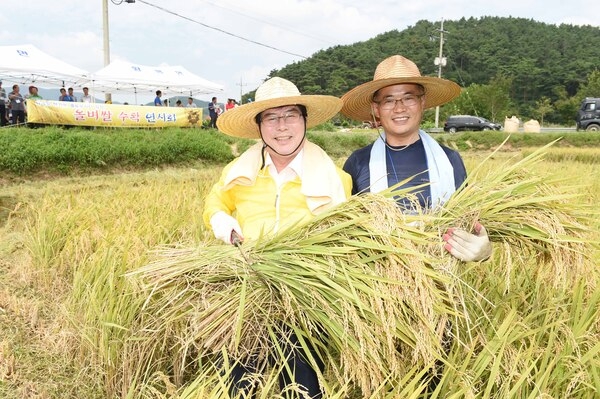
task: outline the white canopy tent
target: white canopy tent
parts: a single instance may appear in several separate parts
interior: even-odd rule
[[[15,83],[26,84],[34,84],[52,86],[64,86],[68,84],[73,85],[80,81],[89,78],[89,72],[71,65],[40,50],[36,47],[30,44],[23,45],[5,46],[0,46],[0,80],[7,80]]]
[[[172,94],[184,94],[190,96],[197,94],[208,94],[221,92],[225,89],[218,84],[197,76],[181,66],[148,66],[130,63],[124,61],[116,60],[105,67],[96,72],[91,74],[88,85],[93,90],[97,92],[113,92],[118,91],[138,94],[139,93],[153,93],[157,90],[161,90],[165,95]]]

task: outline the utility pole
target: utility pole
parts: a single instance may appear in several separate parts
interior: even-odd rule
[[[108,6],[108,0],[102,0],[103,20],[103,42],[104,64],[105,67],[110,64],[110,56],[109,33],[109,29]],[[126,3],[135,3],[135,0],[120,0],[119,4],[114,2],[112,3],[119,5],[123,3],[123,1]],[[111,93],[105,93],[105,100],[112,102]]]
[[[240,77],[240,81],[237,85],[241,86],[240,87],[240,106],[242,103],[243,87],[244,86],[248,85],[244,83],[243,85],[242,81],[242,77]]]
[[[442,67],[446,65],[447,61],[446,57],[443,57],[444,33],[449,33],[443,30],[443,26],[444,22],[443,17],[441,21],[440,27],[437,31],[439,32],[439,52],[438,57],[436,57],[433,64],[438,66],[438,78],[441,78],[442,74]],[[439,106],[436,106],[435,115],[435,128],[438,128],[439,124]]]
[[[108,0],[102,0],[103,14],[103,40],[104,62],[105,67],[110,64],[110,57],[109,38],[109,34],[108,11]],[[111,93],[106,92],[105,95],[105,100],[112,102]]]

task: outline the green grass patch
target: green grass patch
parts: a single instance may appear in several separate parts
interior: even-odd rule
[[[20,175],[38,172],[43,170],[67,173],[74,170],[95,170],[100,171],[115,168],[137,167],[142,168],[176,164],[184,164],[200,160],[212,163],[221,163],[231,161],[234,156],[231,148],[232,140],[213,130],[183,129],[148,130],[134,129],[112,130],[102,129],[90,130],[77,128],[67,129],[54,127],[39,129],[5,129],[0,132],[0,170]]]
[[[141,170],[165,166],[184,166],[200,162],[211,164],[225,164],[254,144],[256,140],[234,138],[212,129],[189,129],[179,128],[157,129],[98,129],[48,127],[35,129],[19,128],[0,129],[0,170],[4,175],[31,176],[41,173],[65,175],[99,173],[129,169]],[[509,150],[539,147],[557,139],[556,148],[600,148],[600,135],[587,132],[541,133],[519,133],[509,134],[501,132],[466,132],[452,135],[443,133],[433,135],[440,143],[461,151],[475,150],[480,151],[493,150],[508,138],[504,149]],[[326,151],[334,159],[346,158],[351,152],[374,141],[377,137],[376,130],[350,129],[334,130],[321,126],[308,132],[307,137]]]

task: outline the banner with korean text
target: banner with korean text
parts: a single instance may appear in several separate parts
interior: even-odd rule
[[[113,127],[202,127],[203,108],[166,107],[89,103],[40,100],[27,100],[27,119],[28,123],[83,126]]]

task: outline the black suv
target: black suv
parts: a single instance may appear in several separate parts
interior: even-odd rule
[[[449,116],[444,125],[444,131],[447,132],[454,133],[458,131],[472,130],[476,131],[489,130],[500,130],[503,126],[500,124],[494,123],[484,118],[476,116],[464,115],[455,115],[453,116]]]
[[[582,102],[576,118],[576,126],[577,130],[596,131],[600,131],[600,98],[585,98]]]

